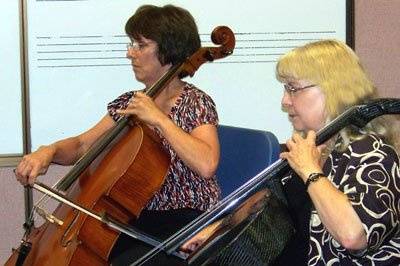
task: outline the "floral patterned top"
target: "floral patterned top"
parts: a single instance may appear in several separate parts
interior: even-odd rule
[[[152,210],[165,210],[186,208],[190,208],[204,211],[215,205],[220,200],[220,189],[215,176],[211,178],[203,178],[186,166],[159,131],[154,131],[160,136],[164,148],[169,153],[171,160],[169,170],[164,182],[161,188],[148,203],[145,209]],[[183,91],[172,108],[168,117],[186,132],[189,133],[195,128],[204,124],[218,125],[218,117],[215,104],[211,97],[191,84],[185,84]],[[122,117],[116,113],[117,109],[125,109],[130,99],[135,95],[136,91],[131,91],[123,94],[113,101],[108,104],[108,110],[109,114],[116,122]]]
[[[374,135],[369,135],[364,138],[351,143],[345,152],[341,153],[333,150],[324,166],[324,172],[337,189],[343,192],[347,196],[360,219],[366,232],[368,245],[366,249],[356,254],[350,252],[344,248],[331,236],[322,223],[315,208],[311,210],[310,227],[310,247],[308,259],[308,265],[400,265],[400,177],[399,158],[393,147],[384,143],[382,139]]]

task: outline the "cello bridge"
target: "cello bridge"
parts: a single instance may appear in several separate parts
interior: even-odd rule
[[[59,219],[50,213],[40,207],[36,206],[36,212],[44,219],[50,222],[50,223],[54,223],[60,226],[63,225],[63,221]]]

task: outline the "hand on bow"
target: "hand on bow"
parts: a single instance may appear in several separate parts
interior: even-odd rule
[[[51,162],[53,157],[54,152],[50,146],[42,146],[36,151],[30,154],[25,155],[14,171],[17,180],[23,185],[28,185],[28,184],[32,185],[36,180],[38,175],[42,175],[46,173]]]

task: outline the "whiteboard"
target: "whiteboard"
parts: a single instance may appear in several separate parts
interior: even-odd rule
[[[182,0],[178,1],[86,0],[65,1],[47,0],[27,1],[27,42],[28,48],[30,135],[32,148],[80,133],[95,124],[106,112],[106,104],[125,91],[136,89],[142,89],[143,85],[135,81],[129,60],[125,58],[126,44],[129,40],[124,32],[124,26],[126,21],[141,4],[150,4],[161,5],[171,3],[188,9],[194,17],[198,25],[203,47],[210,44],[210,34],[215,27],[221,25],[229,26],[234,32],[236,37],[236,47],[233,54],[227,58],[203,65],[192,78],[187,80],[211,95],[216,102],[221,124],[267,130],[273,132],[282,143],[290,136],[291,127],[285,114],[281,112],[280,101],[283,91],[282,87],[275,79],[275,66],[277,58],[288,50],[311,41],[328,38],[346,40],[346,0],[327,1],[313,0],[281,0],[235,1],[231,0],[205,1]]]
[[[0,152],[1,156],[13,156],[22,154],[23,150],[23,123],[22,119],[21,74],[21,65],[20,28],[19,1],[2,1],[0,11],[0,34],[1,38],[0,45],[0,130]]]

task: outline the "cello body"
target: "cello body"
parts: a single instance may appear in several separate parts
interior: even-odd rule
[[[105,212],[116,220],[126,223],[137,218],[145,205],[162,185],[169,166],[169,158],[161,148],[159,139],[148,127],[137,125],[131,128],[126,127],[108,148],[94,161],[71,187],[67,193],[67,197],[82,205],[99,213]],[[47,222],[32,231],[28,239],[32,247],[23,265],[108,265],[107,261],[111,251],[120,233],[97,220],[64,204],[60,204],[53,214],[57,219],[64,221],[62,225]],[[15,265],[19,252],[14,252],[5,265]]]

